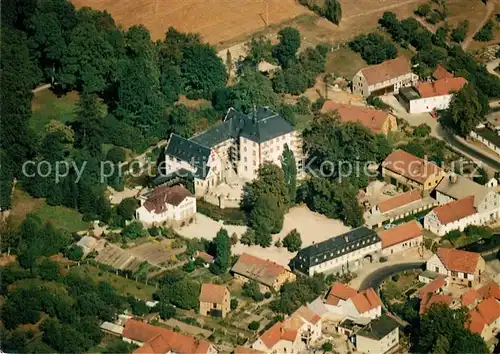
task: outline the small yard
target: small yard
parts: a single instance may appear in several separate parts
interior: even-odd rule
[[[399,273],[393,276],[387,280],[383,283],[381,293],[383,293],[383,298],[392,302],[395,300],[403,300],[417,291],[421,284],[418,280],[418,276],[421,271],[404,271],[406,272]]]
[[[34,96],[32,103],[32,117],[30,121],[30,126],[37,134],[43,131],[46,124],[50,122],[50,120],[57,120],[64,123],[71,122],[75,119],[75,113],[76,103],[78,99],[78,93],[74,92],[69,93],[60,97],[56,96],[51,90],[48,89],[37,92]]]
[[[351,80],[356,73],[363,67],[367,66],[366,62],[362,59],[360,55],[352,50],[348,46],[344,46],[328,54],[327,59],[325,66],[325,72],[334,74],[336,76],[341,76]]]
[[[120,294],[125,296],[132,295],[146,301],[152,299],[152,296],[156,289],[155,286],[148,285],[117,275],[111,273],[90,265],[84,265],[79,267],[75,267],[70,271],[89,276],[96,281],[108,281]]]

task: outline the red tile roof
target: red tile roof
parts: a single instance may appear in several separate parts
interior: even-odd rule
[[[479,289],[478,290],[478,291],[481,295],[484,298],[493,297],[498,300],[500,301],[500,286],[496,282],[492,280],[484,286]]]
[[[499,303],[492,297],[491,297],[484,300],[477,306],[477,310],[482,317],[483,317],[486,323],[490,325],[499,318],[500,318],[500,303]]]
[[[393,197],[379,203],[378,207],[381,213],[384,213],[401,207],[411,203],[422,199],[420,191],[416,189],[411,190],[397,195]]]
[[[299,317],[312,324],[316,324],[321,318],[319,315],[315,314],[312,310],[305,306],[301,306],[291,315],[292,319],[294,317]]]
[[[326,303],[330,305],[337,306],[341,299],[342,300],[346,301],[350,299],[353,303],[359,313],[364,313],[377,307],[382,306],[382,303],[377,293],[371,288],[360,292],[344,284],[340,283],[335,283],[332,287],[327,297]]]
[[[268,286],[272,286],[277,277],[287,270],[286,268],[281,265],[271,261],[262,259],[245,253],[242,253],[237,262],[232,268],[232,272],[239,274]]]
[[[177,206],[187,197],[192,197],[191,192],[181,185],[171,186],[173,187],[164,186],[156,187],[148,197],[146,201],[144,202],[144,206],[149,212],[153,211],[157,214],[163,213],[166,209],[166,204]]]
[[[474,309],[469,311],[469,319],[465,324],[465,328],[467,328],[472,332],[481,335],[481,334],[483,330],[486,325],[486,323],[484,319],[479,313],[476,309]]]
[[[475,271],[479,260],[481,256],[477,253],[466,251],[448,248],[438,248],[437,255],[443,264],[447,269],[451,271],[464,272],[472,275]]]
[[[382,248],[386,248],[418,237],[422,236],[422,229],[420,225],[415,219],[406,223],[401,224],[387,230],[385,230],[379,233],[379,236],[382,242]]]
[[[440,275],[439,275],[432,281],[427,284],[423,287],[419,289],[417,293],[420,298],[422,299],[426,295],[429,293],[435,293],[446,286],[446,281],[444,276]]]
[[[211,343],[201,340],[195,340],[194,338],[159,327],[135,320],[130,319],[126,322],[122,337],[144,343],[142,347],[137,349],[134,353],[147,353],[151,354],[173,352],[181,354],[203,354],[207,353]]]
[[[331,289],[328,294],[326,303],[330,305],[337,305],[341,299],[345,301],[353,297],[357,294],[357,290],[350,287],[342,283],[337,282],[332,285]]]
[[[200,302],[205,302],[212,303],[223,304],[226,296],[230,297],[229,293],[226,287],[227,286],[214,284],[204,283],[206,284],[202,284],[199,299]]]
[[[430,82],[427,82],[417,85],[416,88],[422,98],[425,98],[438,96],[447,95],[453,92],[458,92],[468,81],[461,77],[457,77],[455,78],[446,78]]]
[[[439,80],[439,79],[452,78],[454,77],[454,75],[446,70],[441,64],[438,64],[433,74],[432,75],[434,79]]]
[[[442,172],[442,169],[433,163],[426,161],[403,150],[399,149],[391,153],[382,163],[382,167],[392,171],[414,181],[421,183],[425,182],[430,176],[435,175]]]
[[[433,304],[443,304],[447,306],[450,306],[453,302],[453,297],[450,295],[436,294],[432,293],[428,293],[422,297],[420,304],[420,308],[419,311],[420,315],[424,314]]]
[[[361,69],[361,71],[366,80],[368,85],[372,85],[396,78],[412,72],[411,71],[410,64],[408,60],[405,57],[401,56],[394,59],[384,61],[380,64],[374,65]]]
[[[461,299],[462,305],[467,307],[471,305],[475,304],[476,301],[478,301],[482,300],[482,297],[480,293],[476,290],[472,288],[462,294]]]
[[[295,341],[296,337],[298,333],[297,330],[285,330],[283,327],[283,322],[279,321],[261,335],[260,338],[267,348],[272,349],[280,340]]]
[[[345,104],[344,104],[328,100],[325,101],[321,110],[322,113],[330,112],[336,110],[338,113],[340,121],[345,122],[358,122],[376,134],[382,133],[382,129],[384,124],[390,116],[390,113],[375,109]]]
[[[198,251],[196,256],[200,258],[207,263],[212,263],[214,261],[214,257],[207,253],[202,251]]]
[[[476,209],[474,206],[474,195],[465,198],[454,201],[437,207],[432,210],[436,215],[441,224],[446,225],[453,222],[474,214],[478,211]]]
[[[256,350],[251,348],[239,346],[240,347],[236,347],[234,351],[234,354],[264,354],[264,352]]]

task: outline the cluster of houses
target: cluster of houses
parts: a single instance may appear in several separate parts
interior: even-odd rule
[[[451,308],[467,307],[469,314],[469,319],[465,324],[473,333],[477,333],[487,342],[500,332],[500,286],[494,281],[487,282],[484,276],[485,268],[485,260],[477,253],[453,249],[441,248],[426,262],[426,271],[419,276],[419,280],[427,284],[418,290],[417,295],[420,300],[419,314],[423,314],[435,303],[443,304]]]

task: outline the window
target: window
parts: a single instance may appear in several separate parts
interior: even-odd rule
[[[247,147],[246,146],[243,148],[244,152],[248,151],[247,150]]]
[[[439,267],[435,267],[435,272],[438,273],[439,273]]]
[[[247,162],[247,157],[244,157],[244,162]]]
[[[248,170],[248,168],[245,164],[244,170],[245,169],[246,172]]]

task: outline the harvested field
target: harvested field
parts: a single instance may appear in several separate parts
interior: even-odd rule
[[[212,44],[228,40],[241,35],[246,35],[264,28],[266,17],[266,2],[268,7],[268,24],[276,24],[310,11],[293,0],[241,0],[237,1],[221,0],[116,0],[73,0],[74,6],[79,7],[88,6],[100,10],[106,10],[111,13],[116,22],[126,27],[139,24],[143,24],[149,29],[154,40],[163,38],[167,29],[171,26],[183,31],[200,33],[204,40]]]

